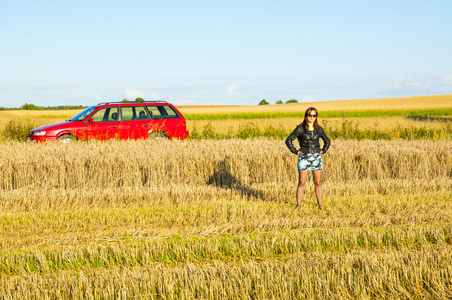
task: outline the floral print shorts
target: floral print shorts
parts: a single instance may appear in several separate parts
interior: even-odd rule
[[[316,170],[322,170],[322,158],[320,154],[321,153],[315,153],[313,154],[303,154],[298,156],[298,169],[301,170],[315,171]]]

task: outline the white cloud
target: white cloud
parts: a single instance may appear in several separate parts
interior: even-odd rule
[[[158,94],[156,93],[150,93],[146,94],[147,98],[148,96],[150,100],[159,100],[160,98]],[[146,98],[145,100],[147,100]]]
[[[314,102],[317,100],[313,97],[309,96],[304,96],[301,98],[301,102]]]
[[[226,88],[228,93],[235,95],[237,93],[236,91],[238,88],[238,86],[234,85],[230,85]]]
[[[101,100],[102,98],[99,94],[95,94],[95,95],[90,96],[90,99]]]
[[[410,95],[437,94],[452,93],[452,74],[447,74],[449,75],[445,75],[431,79],[423,79],[401,78],[396,79],[388,83],[388,88],[379,94],[386,95]]]
[[[127,98],[131,98],[127,100],[134,100],[139,97],[141,98],[142,97],[142,93],[139,91],[135,89],[131,89],[127,88],[124,91],[124,96]]]
[[[227,86],[226,91],[227,89],[227,93],[229,93],[229,94],[234,96],[243,97],[243,96],[239,91],[238,93],[238,88],[240,88],[236,85],[232,84],[232,85]]]
[[[168,99],[163,99],[170,102],[174,102],[175,104],[182,105],[196,105],[201,105],[202,100],[205,96],[208,93],[204,90],[200,89],[199,90],[191,91],[181,91],[181,93],[175,94]]]
[[[140,91],[136,89],[126,88],[123,93],[124,93],[125,98],[126,98],[129,100],[134,100],[139,97],[140,98],[144,98],[144,100],[149,101],[156,100],[160,100],[160,96],[156,93],[152,92],[148,93],[143,93]]]
[[[183,98],[178,98],[180,99],[176,99],[174,104],[179,105],[194,105],[194,103],[195,103],[193,99]]]
[[[452,84],[452,74],[450,74],[442,76],[442,80],[443,79],[445,83],[450,84]]]
[[[395,90],[399,90],[407,88],[412,89],[427,88],[431,86],[431,80],[423,81],[418,81],[408,78],[399,78],[394,81],[388,84],[389,89]]]
[[[193,91],[193,94],[192,92],[190,98],[199,99],[201,99],[205,97],[207,93],[207,91],[202,89],[198,89],[200,90]]]

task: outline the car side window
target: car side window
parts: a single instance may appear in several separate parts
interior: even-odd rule
[[[118,118],[118,107],[109,107],[107,108],[103,108],[98,110],[92,117],[93,118],[95,123],[102,122],[110,122],[119,121]]]
[[[142,120],[146,120],[150,119],[150,118],[144,107],[140,106],[128,106],[126,107],[122,107],[122,121]]]
[[[159,105],[157,106],[147,106],[147,107],[151,114],[153,119],[161,119],[178,118],[179,116],[177,113],[171,106],[167,105]]]
[[[166,114],[162,114],[166,117],[164,118],[177,118],[179,117],[175,110],[170,106],[168,105],[164,105],[166,106],[163,106],[164,111],[165,109]]]
[[[147,106],[147,108],[150,113],[152,118],[155,119],[161,119],[161,114],[157,107],[158,106],[151,105],[153,106]]]

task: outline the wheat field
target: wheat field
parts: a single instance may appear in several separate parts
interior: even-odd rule
[[[299,112],[303,115],[307,108],[312,106],[316,108],[321,112],[326,111],[359,110],[357,111],[374,110],[392,110],[397,109],[401,110],[412,109],[427,109],[448,108],[452,108],[452,95],[436,95],[432,96],[401,97],[395,98],[365,99],[306,102],[278,105],[260,105],[248,106],[242,105],[238,106],[226,105],[208,105],[202,106],[198,105],[192,106],[183,105],[178,107],[183,114],[202,114],[225,113],[236,113],[245,112],[249,113],[266,112]]]
[[[313,106],[317,108],[320,113],[327,111],[345,111],[388,110],[439,109],[452,108],[452,95],[435,95],[433,96],[427,96],[373,99],[349,100],[324,101],[277,105],[256,105],[250,106],[242,105],[238,106],[230,105],[176,105],[183,115],[197,114],[240,113],[245,113],[300,112],[300,119],[308,107]],[[30,110],[26,111],[20,110],[14,110],[10,111],[0,111],[0,128],[4,127],[6,123],[12,120],[30,120],[34,122],[39,126],[63,121],[68,119],[77,114],[81,110]],[[288,123],[281,119],[272,121],[272,125],[281,123],[285,126]],[[225,120],[219,120],[219,126],[222,127]],[[188,125],[191,126],[191,120]]]
[[[311,176],[307,184],[301,211],[294,211],[297,179],[296,156],[289,152],[282,140],[262,139],[242,140],[126,141],[37,144],[10,142],[0,144],[0,298],[5,299],[353,299],[443,299],[452,297],[452,141],[359,141],[333,140],[331,148],[324,157],[323,185],[324,191],[324,210],[317,210]]]

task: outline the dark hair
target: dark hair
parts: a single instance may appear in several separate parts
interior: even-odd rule
[[[317,117],[315,118],[313,126],[315,131],[318,132],[321,127],[320,126],[318,123],[318,113],[317,109],[313,107],[309,107],[305,112],[304,119],[301,125],[302,125],[305,131],[307,132],[309,129],[308,121],[307,118],[308,114],[309,114],[314,111],[316,113]]]

